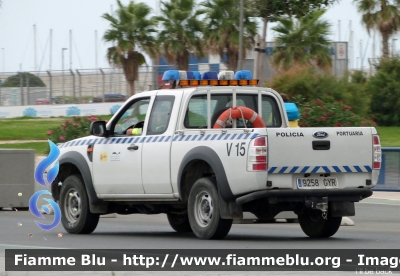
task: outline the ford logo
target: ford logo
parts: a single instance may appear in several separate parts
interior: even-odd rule
[[[313,137],[318,138],[327,138],[329,136],[327,132],[322,131],[318,131],[313,133]]]

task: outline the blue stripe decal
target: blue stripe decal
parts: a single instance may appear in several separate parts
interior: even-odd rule
[[[176,135],[173,140],[174,141],[176,141],[179,137],[180,136]]]
[[[362,169],[358,166],[354,166],[354,168],[355,168],[357,172],[362,172]]]
[[[81,143],[79,142],[84,142],[84,140],[78,140],[75,146],[77,146]]]
[[[278,172],[280,173],[284,173],[285,171],[288,167],[282,167],[280,171]]]
[[[122,138],[118,138],[116,141],[117,145],[122,139]]]
[[[122,143],[125,143],[126,142],[128,138],[124,138],[122,141]]]
[[[200,141],[206,136],[204,134],[200,135],[200,136],[198,140],[199,141]]]
[[[322,166],[322,168],[326,171],[324,172],[330,173],[331,172],[329,168],[326,166]]]
[[[245,139],[247,139],[250,135],[250,133],[247,133],[244,138]]]
[[[227,140],[229,138],[230,134],[227,134],[224,139],[225,140]]]
[[[218,138],[217,140],[221,140],[221,138],[225,135],[227,134],[221,134]]]
[[[193,135],[188,135],[186,139],[184,140],[187,141],[191,138],[191,136]]]
[[[289,173],[295,173],[295,172],[299,167],[300,166],[296,166],[292,168]]]
[[[127,142],[127,143],[131,143],[132,142],[134,138],[130,138]]]
[[[348,172],[352,172],[352,170],[347,166],[343,166],[347,173]]]
[[[100,139],[95,138],[97,139],[94,139],[93,144],[97,144],[95,143]]]
[[[192,141],[196,140],[196,139],[198,135],[194,135],[192,139]]]
[[[271,167],[268,172],[270,173],[274,173],[274,171],[278,168],[276,167]]]
[[[219,134],[214,134],[212,138],[210,139],[213,140],[218,136],[218,135]]]
[[[87,141],[86,145],[90,145],[88,144],[94,139],[91,139],[87,140]],[[80,145],[84,145],[84,143],[83,143]]]
[[[163,140],[166,136],[162,136],[159,142],[162,142]]]
[[[111,143],[111,144],[115,144],[113,143],[115,142],[116,138],[112,138]]]
[[[167,142],[168,142],[172,136],[168,136],[166,140],[164,141]]]
[[[256,137],[260,134],[256,133],[252,135],[251,139],[257,138]]]
[[[146,139],[146,137],[143,137],[140,141],[140,143],[144,143]]]
[[[315,173],[319,170],[320,166],[317,166],[310,172]]]
[[[184,140],[184,139],[186,136],[187,135],[182,135],[179,140],[180,141]]]
[[[151,141],[153,137],[149,137],[149,139],[147,139],[146,143],[147,143]]]
[[[232,140],[238,135],[236,133],[232,135],[231,140]]]
[[[244,135],[243,134],[239,134],[238,138],[237,139],[237,140],[242,139],[240,138]]]
[[[364,166],[367,171],[368,172],[372,172],[372,168],[369,166]]]
[[[307,172],[307,171],[310,167],[309,166],[305,166],[301,171],[301,173],[303,173]]]
[[[139,142],[139,141],[141,137],[137,137],[134,142],[135,143]]]
[[[159,136],[156,136],[154,140],[152,141],[155,142],[158,140]]]
[[[76,141],[71,141],[73,142],[69,145],[72,146],[74,145]]]
[[[212,135],[208,134],[205,139],[205,140],[209,140],[207,139]]]
[[[338,166],[332,166],[336,173],[337,172],[341,172],[341,171]]]

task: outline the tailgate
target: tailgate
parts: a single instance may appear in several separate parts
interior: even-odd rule
[[[317,178],[325,178],[329,177],[338,181],[339,185],[331,188],[357,187],[366,185],[366,180],[371,178],[373,157],[372,134],[376,134],[376,129],[367,127],[359,128],[326,128],[268,129],[268,169],[269,174],[268,178],[274,182],[274,186],[279,185],[288,188],[295,188],[300,187],[297,183],[298,179],[306,177]]]

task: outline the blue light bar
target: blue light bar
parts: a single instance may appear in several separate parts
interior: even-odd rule
[[[191,71],[187,71],[187,79],[190,80],[194,80],[194,73]]]
[[[242,71],[237,71],[235,74],[235,79],[238,80],[250,80],[252,79],[252,75],[250,71],[248,70],[240,70]]]
[[[194,79],[195,80],[200,80],[201,78],[201,73],[198,71],[193,71]]]
[[[217,72],[213,71],[208,71],[204,73],[203,74],[201,79],[204,80],[218,80],[218,77]]]
[[[167,70],[169,71],[165,71],[162,78],[162,81],[169,81],[180,80],[180,78],[179,71],[177,70]]]

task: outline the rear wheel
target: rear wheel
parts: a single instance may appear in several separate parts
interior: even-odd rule
[[[216,182],[215,178],[204,177],[197,180],[190,191],[188,203],[188,213],[190,225],[194,233],[198,238],[205,239],[223,239],[229,232],[232,225],[232,219],[220,219],[219,200]]]
[[[187,213],[183,214],[178,214],[168,213],[167,216],[170,226],[177,232],[179,233],[192,232],[192,230],[189,221],[188,215]]]
[[[304,233],[308,236],[312,238],[327,238],[333,236],[337,232],[339,228],[341,223],[342,217],[332,217],[327,214],[327,218],[325,220],[322,216],[322,212],[319,210],[307,209],[304,213],[298,216],[299,223]]]
[[[72,234],[88,234],[93,232],[97,226],[99,219],[99,214],[94,214],[90,212],[89,205],[89,200],[84,186],[82,177],[79,175],[71,175],[64,180],[61,188],[60,197],[60,207],[62,215],[61,221],[66,231]]]

